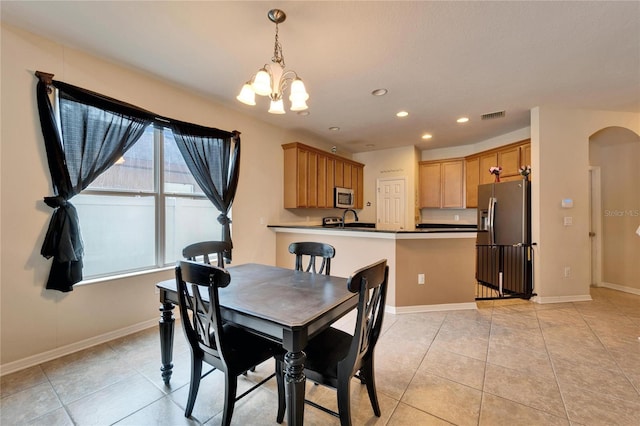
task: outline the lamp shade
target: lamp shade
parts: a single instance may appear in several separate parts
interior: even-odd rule
[[[271,84],[271,77],[265,68],[261,68],[255,76],[252,86],[255,93],[261,96],[265,96],[270,95],[272,91]]]
[[[240,94],[236,97],[238,98],[236,99],[245,104],[254,106],[255,104],[256,106],[255,99],[255,93],[252,87],[249,83],[245,83],[242,88]]]
[[[295,100],[290,97],[291,103],[291,111],[302,111],[308,109],[308,105],[307,105],[305,100]]]
[[[271,100],[270,108],[268,111],[269,113],[278,114],[285,114],[284,106],[282,98],[281,98],[277,100]]]
[[[293,80],[291,86],[291,90],[290,99],[292,102],[299,101],[304,101],[308,100],[309,96],[306,90],[305,86],[303,82],[299,77]]]

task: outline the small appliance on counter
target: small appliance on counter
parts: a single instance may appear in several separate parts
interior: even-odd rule
[[[342,217],[336,217],[338,216],[334,217],[324,217],[322,220],[322,226],[325,227],[338,227],[342,225],[343,221],[342,222]]]

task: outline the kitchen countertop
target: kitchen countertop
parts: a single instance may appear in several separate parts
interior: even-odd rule
[[[477,230],[475,225],[465,225],[459,226],[448,224],[419,224],[419,226],[411,230],[386,230],[367,227],[359,227],[353,223],[346,223],[347,227],[325,227],[321,225],[297,224],[267,225],[277,232],[300,232],[318,234],[328,234],[345,236],[378,238],[401,239],[440,238],[475,238]]]

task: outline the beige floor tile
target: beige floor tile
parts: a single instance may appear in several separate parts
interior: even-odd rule
[[[400,402],[457,425],[477,425],[479,415],[482,392],[464,385],[430,374],[416,374]]]
[[[594,391],[568,386],[561,386],[562,395],[566,405],[569,419],[586,425],[605,425],[628,426],[636,426],[640,424],[640,402],[637,403],[613,398],[606,394],[598,391]]]
[[[104,425],[114,423],[158,400],[164,396],[162,392],[140,375],[136,375],[90,394],[67,405],[70,416],[75,423],[81,425]]]
[[[432,344],[432,347],[470,357],[483,361],[486,361],[489,337],[488,335],[477,336],[464,333],[464,334],[452,332],[442,332],[437,335]]]
[[[184,417],[184,411],[173,402],[169,397],[166,396],[119,421],[114,425],[122,426],[157,425],[165,424],[175,426],[186,425],[199,425],[198,421]]]
[[[545,353],[547,352],[544,339],[542,332],[539,328],[527,328],[523,329],[501,326],[493,323],[491,330],[490,343],[499,344],[507,346]]]
[[[399,403],[391,418],[387,424],[387,426],[413,426],[417,425],[424,426],[445,426],[453,424],[403,403]]]
[[[60,408],[53,410],[42,416],[32,420],[25,425],[29,426],[74,426],[73,422],[64,408],[60,407]]]
[[[0,424],[5,425],[13,425],[26,423],[44,415],[63,406],[49,383],[42,383],[5,397],[0,400]]]
[[[0,398],[3,398],[42,383],[48,383],[48,379],[39,365],[32,367],[0,377]]]
[[[566,415],[558,387],[556,381],[535,376],[525,372],[504,367],[487,364],[485,377],[484,392],[492,394],[548,413],[557,416],[562,417]]]
[[[469,357],[435,348],[432,348],[427,354],[418,371],[435,375],[479,390],[482,391],[485,371],[485,362]]]
[[[497,343],[492,340],[489,344],[489,350],[487,362],[494,365],[520,371],[533,376],[550,380],[555,380],[555,377],[551,362],[546,352],[541,352],[518,346],[513,346],[501,343]]]
[[[525,425],[541,425],[550,426],[555,425],[559,426],[564,425],[569,425],[569,420],[565,417],[558,417],[542,411],[487,393],[485,393],[482,400],[482,404],[480,416],[479,426],[502,426]]]

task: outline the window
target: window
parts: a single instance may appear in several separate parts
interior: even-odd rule
[[[189,171],[177,147],[171,129],[149,126],[142,137],[125,154],[119,161],[100,176],[86,190],[71,199],[79,214],[81,230],[85,246],[84,279],[156,268],[174,264],[176,260],[182,258],[182,248],[192,242],[207,240],[218,240],[222,238],[222,226],[217,222],[218,210],[205,196]]]

